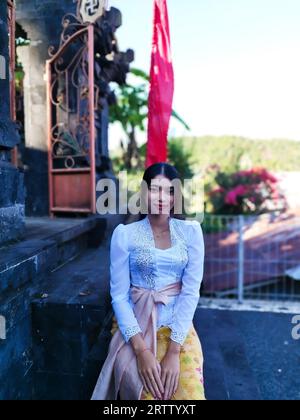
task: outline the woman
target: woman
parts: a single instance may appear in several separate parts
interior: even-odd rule
[[[93,400],[119,399],[126,400],[170,400],[205,400],[202,369],[203,359],[201,345],[193,324],[193,318],[198,303],[203,274],[204,252],[204,244],[201,226],[197,221],[187,221],[175,212],[179,197],[175,196],[175,184],[181,181],[177,169],[166,163],[159,163],[148,167],[144,174],[142,184],[146,186],[141,195],[142,206],[146,207],[147,213],[138,221],[127,225],[121,224],[116,227],[112,235],[110,252],[111,260],[110,270],[111,278],[110,282],[112,302],[115,318],[111,332],[113,336],[110,345],[108,355],[102,369],[92,397]]]

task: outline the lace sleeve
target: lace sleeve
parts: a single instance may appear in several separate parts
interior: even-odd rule
[[[131,337],[141,332],[142,332],[129,301],[130,281],[129,258],[128,244],[126,226],[120,223],[115,229],[111,238],[110,253],[110,292],[112,299],[112,305],[118,325],[125,341],[128,342]]]
[[[188,263],[184,271],[182,281],[182,289],[174,308],[174,316],[171,328],[170,339],[182,345],[183,345],[192,323],[195,312],[199,301],[201,284],[203,279],[204,259],[204,242],[202,229],[200,223],[194,220],[190,226],[190,234],[188,238],[188,250],[189,258]]]

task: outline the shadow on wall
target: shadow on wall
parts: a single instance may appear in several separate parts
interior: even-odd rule
[[[45,152],[25,147],[23,143],[19,145],[19,153],[21,160],[20,170],[24,172],[25,196],[25,212],[26,216],[49,216],[48,169],[48,154]]]

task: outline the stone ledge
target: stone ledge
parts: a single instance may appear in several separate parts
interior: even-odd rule
[[[9,207],[0,208],[0,244],[6,242],[13,240],[20,236],[23,232],[25,227],[24,221],[25,213],[25,206],[21,204],[17,204]]]
[[[100,243],[104,236],[106,228],[106,221],[95,216],[92,216],[88,218],[80,221],[67,219],[53,220],[49,218],[33,218],[25,219],[25,229],[23,234],[21,240],[17,243],[1,248],[0,259],[0,292],[2,293],[9,289],[16,289],[28,282],[35,283],[36,279],[45,272],[53,270],[66,262],[83,251],[92,241]]]

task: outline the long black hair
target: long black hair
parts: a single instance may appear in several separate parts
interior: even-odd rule
[[[165,162],[160,163],[156,163],[148,167],[145,171],[143,177],[143,181],[145,181],[149,190],[151,182],[156,176],[160,175],[164,176],[171,181],[178,181],[179,185],[181,185],[181,178],[179,173],[175,167]],[[185,217],[183,213],[174,213],[174,206],[170,211],[170,217],[176,218],[178,219],[185,220]],[[140,221],[145,218],[147,214],[143,214],[141,211],[139,218]],[[180,186],[180,192],[182,203],[182,209],[184,208],[183,205],[184,204],[183,199],[182,191]],[[141,201],[143,198],[141,195]]]

